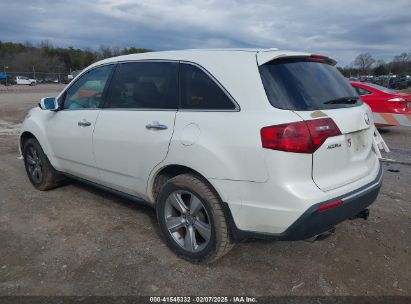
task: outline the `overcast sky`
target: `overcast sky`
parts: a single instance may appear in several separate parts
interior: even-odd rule
[[[124,47],[134,46],[159,50],[214,47],[271,47],[325,54],[334,58],[343,66],[350,64],[359,52],[369,52],[377,59],[391,60],[394,55],[411,50],[411,0],[308,0],[302,1],[278,0],[274,1],[262,0],[247,1],[237,0],[202,1],[198,0],[98,0],[88,1],[72,0],[68,1],[48,0],[38,1],[0,0],[0,41],[28,42],[35,43],[47,39],[56,46],[68,46],[97,49],[100,44]]]

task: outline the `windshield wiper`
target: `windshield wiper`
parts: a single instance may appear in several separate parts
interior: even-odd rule
[[[358,101],[359,97],[353,96],[347,96],[349,97],[345,97],[334,99],[327,101],[323,102],[323,104],[354,104]]]

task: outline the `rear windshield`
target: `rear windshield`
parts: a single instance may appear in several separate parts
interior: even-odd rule
[[[267,96],[272,106],[280,109],[306,111],[314,110],[344,108],[357,106],[362,103],[355,91],[349,83],[335,67],[325,63],[310,61],[308,59],[300,58],[298,59],[287,59],[275,60],[259,67],[260,73]]]

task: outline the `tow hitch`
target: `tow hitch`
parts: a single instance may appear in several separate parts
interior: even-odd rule
[[[351,220],[355,220],[353,219],[361,218],[365,220],[367,220],[369,216],[369,209],[364,209],[354,216],[349,219]]]
[[[329,230],[314,236],[310,238],[305,239],[304,241],[309,242],[313,242],[323,240],[327,238],[332,235],[335,231],[336,230],[335,227],[334,227]],[[358,219],[356,218],[361,218],[365,220],[367,220],[369,216],[369,209],[364,209],[352,217],[348,218],[351,220]]]

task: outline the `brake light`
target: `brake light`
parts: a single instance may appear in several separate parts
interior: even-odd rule
[[[341,135],[340,130],[331,118],[323,118],[320,119],[296,122],[285,124],[270,126],[262,128],[260,134],[261,132],[262,147],[269,149],[289,152],[302,153],[314,153],[325,141],[329,137]]]
[[[335,65],[337,62],[333,59],[326,56],[315,54],[313,54],[308,57],[308,59],[311,61],[325,63],[332,65]]]
[[[325,61],[329,59],[327,56],[320,55],[316,54],[312,54],[309,58],[310,60],[315,61]]]
[[[335,208],[339,206],[343,205],[343,201],[339,200],[333,202],[331,202],[320,206],[317,210],[317,212],[322,212],[330,209]]]

